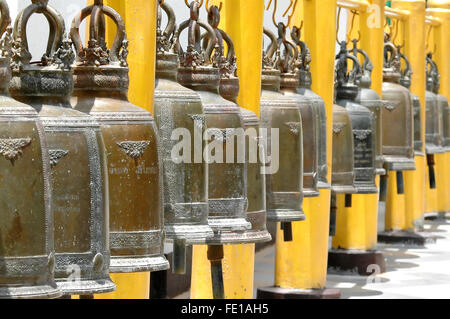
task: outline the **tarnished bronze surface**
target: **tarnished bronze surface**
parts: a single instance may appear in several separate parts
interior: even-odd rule
[[[71,101],[73,108],[91,116],[99,122],[106,150],[109,199],[104,202],[109,203],[110,213],[109,225],[110,237],[111,259],[110,272],[129,272],[168,270],[169,264],[163,254],[163,244],[162,177],[161,162],[158,152],[158,137],[155,123],[151,115],[143,109],[128,102],[127,96],[128,90],[127,43],[124,23],[119,14],[111,8],[103,5],[101,1],[96,1],[95,5],[85,8],[73,21],[70,34],[77,53],[73,77],[75,87]],[[108,52],[104,40],[104,15],[110,17],[117,25],[117,35]],[[79,33],[79,25],[89,15],[91,16],[89,29],[90,37],[88,47],[84,49]]]
[[[333,147],[331,188],[332,192],[337,193],[343,193],[350,194],[358,192],[355,186],[354,159],[354,147],[352,127],[352,123],[346,108],[333,104],[333,138],[332,143]]]
[[[442,143],[443,135],[443,118],[442,109],[438,102],[437,94],[434,93],[435,89],[435,82],[437,70],[433,61],[431,53],[429,53],[426,58],[426,115],[425,146],[425,150],[427,154],[445,153]]]
[[[299,80],[299,85],[297,88],[297,93],[303,95],[311,100],[319,123],[316,124],[318,132],[318,188],[321,189],[327,189],[331,187],[328,181],[327,147],[327,119],[325,103],[322,98],[311,90],[312,82],[312,76],[310,70],[311,57],[309,49],[305,42],[300,41],[300,30],[294,26],[291,33],[291,37],[300,49],[300,64],[297,71]]]
[[[179,60],[174,48],[173,33],[176,27],[175,22],[175,16],[171,7],[164,2],[161,7],[168,15],[168,24],[164,31],[161,30],[161,10],[158,15],[155,101],[154,112],[161,139],[161,152],[163,160],[164,176],[164,227],[166,234],[166,240],[185,240],[187,244],[194,244],[205,243],[206,238],[213,237],[213,232],[208,223],[208,185],[207,181],[208,175],[208,166],[202,159],[196,161],[195,154],[195,148],[199,148],[200,155],[205,146],[201,141],[204,131],[203,122],[205,117],[200,98],[195,92],[180,85],[177,81],[177,76]],[[175,129],[187,130],[189,134],[191,149],[189,159],[178,163],[172,158],[172,151],[179,141],[170,139]],[[200,138],[200,142],[195,140]]]
[[[0,188],[0,298],[50,298],[59,297],[61,293],[54,280],[54,273],[55,263],[53,233],[53,217],[50,200],[51,190],[51,177],[47,143],[44,134],[44,129],[35,109],[10,98],[8,94],[8,89],[11,78],[10,59],[12,52],[11,48],[13,43],[10,21],[9,10],[5,0],[0,0],[0,7],[1,16],[0,25],[0,174],[2,182]]]
[[[288,97],[295,100],[300,110],[302,121],[303,143],[303,193],[304,197],[318,197],[320,194],[318,187],[319,136],[320,121],[317,111],[313,104],[312,100],[299,92],[299,77],[297,73],[298,68],[301,64],[301,60],[298,51],[297,46],[292,42],[286,39],[286,26],[280,22],[278,25],[278,41],[284,48],[284,54],[286,55],[279,60],[278,67],[281,72],[281,82],[280,87],[283,94]]]
[[[424,156],[423,147],[422,134],[423,130],[421,116],[421,105],[420,98],[416,95],[410,92],[410,97],[411,95],[413,109],[414,119],[414,150],[415,156]],[[400,84],[409,90],[411,85],[411,78],[412,72],[410,63],[407,57],[400,52],[400,58],[404,60],[405,68],[401,71],[401,75]],[[400,48],[397,49],[400,50]]]
[[[365,107],[370,110],[375,122],[374,131],[376,144],[375,147],[375,166],[377,175],[382,175],[386,174],[384,167],[382,152],[382,123],[381,110],[383,106],[382,100],[376,91],[370,88],[372,83],[371,76],[373,68],[373,65],[368,55],[364,50],[357,48],[357,42],[356,38],[353,42],[353,48],[349,50],[354,56],[362,55],[363,59],[361,67],[360,89],[358,90],[358,94],[355,100],[355,102]]]
[[[275,68],[275,62],[279,53],[276,35],[264,28],[264,33],[272,40],[267,50],[263,55],[261,106],[261,127],[267,130],[268,156],[273,157],[271,147],[278,147],[279,157],[278,171],[266,175],[266,191],[267,217],[269,221],[287,222],[304,220],[305,216],[302,209],[303,197],[303,139],[301,114],[295,100],[283,95],[280,91],[280,71]],[[272,129],[278,130],[278,137],[272,145]],[[267,161],[266,170],[270,170],[270,165],[274,166],[273,162]]]
[[[216,38],[221,35],[208,24],[198,20],[199,10],[199,4],[193,1],[190,6],[190,19],[182,23],[177,31],[175,37],[179,38],[180,33],[188,27],[189,38],[186,52],[178,45],[181,66],[178,70],[178,83],[197,92],[202,102],[208,139],[208,145],[204,152],[207,156],[206,160],[208,164],[208,203],[209,209],[208,222],[214,232],[214,237],[206,240],[209,245],[220,245],[230,243],[244,243],[248,241],[244,231],[251,228],[251,224],[246,220],[247,196],[245,154],[245,145],[240,142],[235,130],[244,130],[243,122],[239,107],[234,103],[224,99],[219,94],[220,75],[219,64],[223,54],[223,43]],[[196,31],[200,26],[208,32],[209,44],[207,50],[202,50],[200,43],[201,39],[200,34]],[[211,58],[212,48],[215,48],[215,53]],[[232,140],[234,145],[226,147]],[[229,154],[232,149],[233,154]],[[239,162],[240,154],[242,158]]]
[[[30,105],[37,110],[44,127],[49,150],[52,179],[51,205],[54,216],[54,234],[56,258],[55,278],[60,289],[66,294],[89,294],[113,291],[116,287],[109,277],[109,261],[110,257],[107,221],[109,213],[106,188],[107,183],[104,146],[98,123],[88,116],[71,108],[68,100],[73,87],[71,64],[74,57],[69,40],[64,38],[64,21],[61,15],[44,1],[32,1],[33,3],[18,14],[14,30],[14,45],[12,59],[12,76],[10,91],[15,98]],[[41,61],[31,63],[31,55],[27,48],[26,26],[29,19],[35,13],[44,14],[50,25],[50,34],[49,45]]]
[[[341,50],[336,58],[337,64],[336,63],[337,96],[336,103],[341,106],[345,107],[351,120],[353,134],[354,150],[354,158],[355,186],[358,193],[377,193],[378,189],[375,183],[376,170],[375,172],[376,136],[375,121],[371,111],[367,108],[359,104],[355,103],[356,98],[360,89],[359,84],[361,76],[361,67],[356,56],[349,54],[344,40],[341,44]],[[351,60],[353,64],[352,70],[348,69],[347,60]]]
[[[384,48],[383,87],[383,95],[384,107],[382,108],[383,146],[383,156],[386,169],[398,171],[407,170],[415,170],[414,153],[414,134],[413,127],[414,121],[413,108],[410,94],[408,89],[400,85],[401,74],[400,69],[401,63],[400,56],[396,47],[390,42],[390,38],[386,34]]]

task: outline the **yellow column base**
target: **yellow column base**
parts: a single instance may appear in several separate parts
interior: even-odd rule
[[[253,293],[254,270],[255,248],[255,244],[242,244],[238,245],[224,245],[224,258],[222,262],[223,275],[225,294],[225,299],[253,299]],[[210,262],[207,258],[207,245],[194,245],[193,248],[191,285],[190,299],[213,299],[211,276],[211,266]]]
[[[385,223],[385,231],[398,230],[405,230],[405,194],[397,194],[397,184],[396,171],[388,171],[388,175],[387,196],[386,200]]]
[[[94,295],[94,299],[149,299],[150,287],[150,272],[142,272],[138,273],[114,273],[110,274],[111,278],[116,285],[117,289],[113,292],[104,294],[98,294]]]
[[[322,189],[320,197],[310,198],[305,198],[303,202],[303,207],[306,217],[306,221],[296,222],[292,223],[293,241],[289,242],[284,242],[282,233],[279,222],[277,228],[276,249],[275,272],[275,286],[283,288],[306,289],[318,289],[325,288],[328,256],[329,221],[330,211],[330,190]]]
[[[356,194],[352,195],[352,207],[345,207],[345,194],[338,194],[337,199],[336,226],[336,234],[333,238],[332,243],[332,247],[336,249],[363,250],[371,250],[375,249],[377,242],[377,226],[378,204],[378,194]],[[379,185],[379,176],[376,177],[377,185]]]
[[[426,157],[422,156],[416,156],[415,159],[416,167],[415,171],[404,171],[405,193],[405,228],[412,231],[421,230],[423,223],[423,218],[425,207],[425,185],[426,175],[425,171],[426,165]]]

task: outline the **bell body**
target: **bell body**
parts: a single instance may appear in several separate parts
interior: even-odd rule
[[[178,58],[176,54],[163,53],[157,54],[155,98],[154,113],[161,140],[161,153],[163,161],[164,177],[164,228],[167,240],[185,240],[187,244],[196,244],[205,243],[206,239],[213,236],[213,232],[208,223],[208,166],[202,159],[202,152],[204,148],[203,136],[204,130],[203,124],[205,116],[200,98],[197,93],[180,85],[176,81]],[[189,159],[177,160],[172,158],[172,152],[179,140],[172,140],[171,136],[178,129],[187,130],[187,135],[182,138],[189,138],[190,149],[183,152],[190,151]],[[200,155],[200,159],[195,158],[196,150]]]
[[[423,133],[422,123],[421,110],[421,105],[420,98],[416,95],[411,93],[414,117],[414,151],[416,156],[424,156],[423,149],[422,133]]]
[[[351,121],[352,127],[354,146],[354,160],[355,182],[357,193],[364,194],[377,193],[378,189],[375,183],[375,177],[376,173],[375,168],[376,141],[375,128],[375,122],[371,111],[367,108],[348,99],[338,99],[337,104],[344,107],[347,111]]]
[[[289,73],[283,73],[281,76],[281,92],[286,96],[296,101],[301,114],[303,138],[303,193],[304,197],[316,197],[320,195],[318,188],[318,184],[319,136],[318,134],[320,125],[319,117],[310,99],[304,95],[299,94],[297,90],[299,83],[298,78],[295,74]]]
[[[439,94],[438,97],[438,101],[441,106],[442,110],[443,120],[443,146],[446,152],[450,152],[450,109],[448,99],[444,96]]]
[[[23,66],[23,70],[11,80],[10,91],[14,97],[36,109],[43,124],[48,145],[51,170],[51,203],[54,219],[53,224],[56,262],[55,277],[58,286],[64,294],[89,294],[113,291],[115,287],[109,276],[109,263],[110,257],[108,231],[108,208],[106,187],[107,183],[104,146],[98,123],[88,116],[71,108],[68,102],[68,96],[72,89],[72,73],[51,67]]]
[[[84,66],[74,68],[74,90],[72,100],[72,107],[95,118],[99,123],[106,151],[110,218],[109,223],[111,256],[110,271],[114,273],[166,270],[169,266],[163,254],[163,245],[164,241],[162,207],[162,178],[161,164],[158,152],[158,138],[156,126],[152,116],[147,111],[128,102],[127,98],[128,82],[128,68],[112,66]]]
[[[300,221],[306,219],[302,208],[303,198],[303,139],[301,114],[296,101],[280,93],[280,72],[276,70],[262,70],[261,113],[261,127],[267,131],[267,151],[268,159],[265,166],[266,172],[266,194],[267,216],[269,221],[283,222]],[[278,140],[271,137],[278,132]],[[275,163],[277,157],[273,155],[278,151],[278,163]]]
[[[312,82],[311,74],[309,71],[299,70],[299,86],[297,89],[297,93],[306,96],[311,102],[319,121],[318,134],[318,172],[318,189],[329,189],[330,185],[328,181],[327,145],[327,123],[326,108],[324,100],[317,94],[311,90]]]
[[[415,170],[414,153],[414,140],[413,123],[414,125],[413,109],[409,90],[397,83],[393,82],[383,82],[383,87],[382,85],[384,106],[381,113],[382,121],[383,156],[385,164],[385,168],[389,170],[401,171],[406,170]]]
[[[355,186],[354,159],[354,136],[352,130],[352,122],[348,112],[345,108],[335,104],[333,107],[333,137],[332,146],[333,146],[331,190],[335,193],[341,193],[350,194],[358,192]]]
[[[361,87],[355,100],[355,102],[365,107],[371,111],[374,120],[375,126],[374,124],[375,146],[375,166],[377,175],[384,175],[386,172],[383,166],[382,143],[382,118],[381,114],[383,103],[380,97],[376,91],[372,89],[365,87]]]
[[[442,146],[443,126],[443,122],[442,109],[438,102],[438,95],[428,90],[426,92],[426,120],[425,143],[425,149],[427,154],[432,154],[443,153],[444,149]]]
[[[248,242],[256,243],[270,241],[271,236],[266,227],[266,209],[265,176],[263,172],[264,154],[263,144],[260,141],[260,129],[259,118],[251,111],[241,107],[240,109],[245,132],[245,136],[247,179],[247,196],[248,200],[247,217],[252,226],[250,230],[245,231],[244,236],[248,237]],[[235,77],[229,78],[222,78],[220,84],[219,92],[222,97],[232,102],[236,103],[239,90],[239,79]]]
[[[251,224],[246,220],[247,200],[245,153],[245,146],[240,137],[243,133],[243,122],[239,107],[234,103],[226,100],[219,95],[220,74],[217,68],[202,66],[197,68],[179,67],[178,72],[178,80],[180,84],[194,90],[199,95],[205,116],[205,122],[207,134],[207,145],[203,153],[204,159],[208,164],[208,207],[209,211],[208,220],[209,226],[214,230],[214,237],[207,239],[207,243],[211,245],[217,245],[249,242],[243,233],[251,228]]]
[[[7,90],[11,76],[9,68],[9,60],[0,57],[0,69],[1,79],[0,88],[3,93],[0,98],[0,172],[3,181],[0,185],[0,248],[0,298],[50,298],[59,297],[61,293],[54,280],[55,261],[53,231],[53,214],[51,210],[51,174],[47,143],[45,136],[44,129],[35,109],[28,105],[20,103],[7,96]]]

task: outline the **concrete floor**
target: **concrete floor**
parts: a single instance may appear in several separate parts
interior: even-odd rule
[[[428,244],[424,247],[417,247],[379,244],[378,249],[384,253],[386,260],[386,273],[375,275],[368,277],[331,275],[327,275],[327,288],[337,288],[341,290],[342,298],[385,298],[389,299],[402,298],[450,298],[450,224],[426,223],[425,231],[440,236],[435,244]],[[257,253],[255,265],[255,297],[257,287],[270,286],[274,284],[274,247],[272,246]]]

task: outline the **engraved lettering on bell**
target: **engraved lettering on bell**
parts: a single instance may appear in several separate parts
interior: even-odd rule
[[[19,158],[23,153],[22,150],[26,147],[31,143],[31,138],[25,138],[13,139],[10,138],[6,139],[0,139],[0,154],[1,154],[7,159],[13,162]]]
[[[371,133],[371,131],[369,130],[354,130],[354,134],[355,138],[356,138],[361,141],[366,139]]]
[[[67,155],[68,155],[69,151],[65,150],[57,149],[53,150],[49,150],[50,164],[52,168],[58,164],[61,159]]]
[[[150,145],[150,141],[125,141],[121,142],[117,142],[117,145],[129,156],[134,159],[136,159],[142,156],[149,146]]]
[[[298,122],[289,122],[285,123],[289,128],[291,132],[297,135],[299,134],[299,130],[302,126],[302,123]]]
[[[342,130],[347,124],[345,123],[337,123],[333,124],[333,131],[335,134],[339,134]]]

